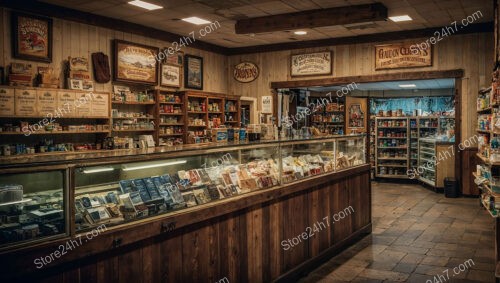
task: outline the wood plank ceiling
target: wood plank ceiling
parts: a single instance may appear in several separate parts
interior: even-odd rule
[[[473,23],[481,23],[493,21],[493,5],[491,0],[379,0],[375,1],[365,0],[283,0],[279,1],[261,0],[146,0],[150,2],[163,6],[161,10],[149,11],[127,4],[128,0],[41,0],[44,2],[60,6],[135,23],[186,36],[193,31],[197,32],[202,26],[197,26],[178,20],[187,17],[195,16],[220,23],[220,27],[213,32],[199,39],[206,42],[230,48],[335,38],[348,37],[380,33],[422,29],[445,26],[454,21],[459,21],[479,10],[483,16]],[[264,16],[298,12],[308,10],[374,3],[383,3],[388,9],[388,15],[392,16],[408,14],[414,21],[397,23],[390,21],[379,21],[360,26],[351,27],[343,25],[322,27],[307,29],[308,34],[304,36],[295,35],[292,31],[282,31],[253,34],[235,34],[235,20]]]

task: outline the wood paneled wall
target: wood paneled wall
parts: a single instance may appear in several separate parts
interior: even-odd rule
[[[154,46],[159,48],[170,47],[171,43],[137,35],[116,31],[109,29],[57,19],[53,19],[53,49],[52,66],[62,79],[63,77],[63,61],[67,60],[68,56],[84,56],[90,59],[91,53],[100,51],[108,55],[110,60],[110,64],[112,64],[113,53],[112,46],[112,39],[119,39]],[[223,55],[186,47],[181,49],[186,54],[190,54],[200,56],[204,58],[204,91],[220,93],[227,93],[228,80],[227,71],[227,57]],[[10,10],[4,8],[0,8],[0,66],[7,66],[12,62],[27,62],[12,58],[11,39]],[[95,91],[112,91],[112,82],[105,84],[95,84]],[[49,66],[44,63],[31,62],[36,72],[36,66]],[[61,80],[61,87],[63,87],[63,80]]]
[[[260,96],[271,95],[270,83],[274,81],[298,80],[302,78],[292,78],[289,73],[290,55],[299,53],[332,50],[334,59],[333,76],[338,77],[406,72],[460,69],[465,69],[465,76],[462,82],[462,135],[462,141],[475,134],[476,117],[476,99],[479,88],[490,85],[491,79],[491,74],[493,66],[494,50],[494,41],[492,33],[479,33],[446,37],[435,45],[433,51],[433,67],[375,71],[374,66],[375,58],[374,43],[312,48],[307,49],[229,56],[229,70],[231,71],[233,66],[243,61],[250,61],[255,63],[259,66],[261,73],[256,81],[249,83],[240,83],[231,78],[232,73],[228,73],[229,81],[228,94],[258,97],[260,106]],[[409,40],[406,42],[417,43],[427,40],[423,38],[416,40]],[[326,78],[322,77],[307,77],[304,79]]]

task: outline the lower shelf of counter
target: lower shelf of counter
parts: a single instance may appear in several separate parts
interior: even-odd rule
[[[38,282],[186,282],[215,282],[226,277],[231,282],[269,282],[273,280],[290,282],[304,271],[311,268],[371,232],[371,200],[370,165],[364,165],[342,171],[323,175],[266,190],[258,191],[209,205],[192,208],[127,225],[111,228],[90,240],[83,234],[84,243],[38,269],[35,260],[52,254],[72,239],[65,239],[37,246],[0,254],[0,272],[9,279],[34,280]]]

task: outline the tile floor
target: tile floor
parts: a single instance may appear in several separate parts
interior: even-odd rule
[[[373,183],[373,233],[328,262],[324,264],[299,281],[303,283],[318,282],[418,282],[434,283],[455,282],[494,282],[494,219],[480,206],[477,198],[446,199],[442,194],[437,194],[419,185],[387,183]],[[469,261],[471,267],[462,272],[457,268],[458,274],[454,273],[453,268],[458,267],[469,259],[473,259],[473,264]]]

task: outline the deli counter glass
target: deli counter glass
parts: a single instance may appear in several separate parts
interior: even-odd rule
[[[68,212],[66,203],[68,198],[68,170],[63,168],[51,170],[49,169],[26,173],[6,173],[0,175],[0,249],[30,243],[40,242],[48,239],[62,237],[68,235]]]
[[[137,162],[110,163],[79,167],[75,170],[75,229],[77,233],[104,224],[108,225],[119,224],[200,205],[264,189],[268,189],[292,182],[365,164],[365,135],[336,138],[326,138],[310,140],[277,141],[243,145],[231,145],[186,153],[181,151],[176,157]]]

